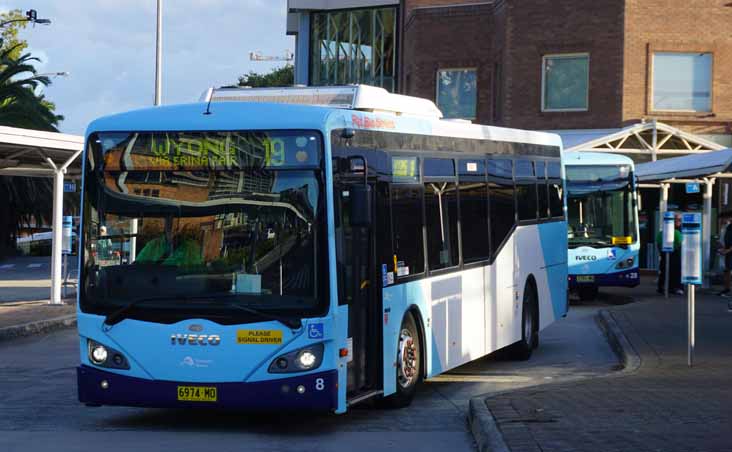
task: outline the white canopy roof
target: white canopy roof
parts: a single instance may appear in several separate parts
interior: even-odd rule
[[[635,172],[639,180],[643,182],[650,181],[662,181],[671,179],[692,178],[700,178],[718,175],[726,172],[732,163],[732,149],[716,151],[664,159],[652,162],[637,164]]]
[[[68,175],[78,175],[80,171],[80,165],[76,159],[83,149],[84,138],[81,136],[19,128],[0,126],[0,176],[25,176],[52,177],[56,168],[65,168]]]
[[[657,121],[645,121],[620,129],[560,130],[556,131],[562,138],[565,151],[604,152],[617,153],[631,155],[635,161],[652,160],[659,156],[668,155],[683,155],[701,153],[724,149],[724,146],[701,137]]]

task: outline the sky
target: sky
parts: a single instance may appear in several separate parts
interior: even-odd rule
[[[52,77],[52,85],[44,89],[45,97],[56,104],[56,113],[66,117],[59,125],[60,132],[83,135],[89,122],[100,116],[150,106],[154,100],[156,0],[0,0],[0,11],[34,8],[38,13],[38,17],[51,19],[51,25],[29,25],[19,36],[27,41],[32,55],[42,59],[36,66],[38,73],[69,72],[69,77]],[[294,51],[294,38],[286,35],[286,0],[163,0],[163,81],[162,104],[195,102],[208,87],[235,83],[238,77],[250,71],[266,72],[284,63],[254,62],[249,60],[249,51],[260,51],[266,55],[284,55],[286,51]]]

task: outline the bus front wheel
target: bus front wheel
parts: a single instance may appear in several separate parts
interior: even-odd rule
[[[396,359],[396,392],[384,399],[384,403],[387,407],[394,408],[398,408],[408,406],[411,402],[416,392],[416,387],[420,379],[422,352],[422,346],[418,330],[413,315],[409,313],[405,316],[400,329]]]

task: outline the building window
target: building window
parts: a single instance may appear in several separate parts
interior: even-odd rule
[[[436,92],[437,106],[442,112],[445,118],[472,119],[476,119],[477,78],[475,69],[445,69],[437,71],[437,94]]]
[[[312,13],[311,20],[310,67],[310,84],[315,86],[353,84],[364,84],[382,87],[392,92],[396,90],[396,7],[358,9],[343,11],[333,11]]]
[[[543,56],[542,67],[542,111],[584,111],[588,109],[589,63],[589,54],[565,54]]]
[[[712,87],[712,53],[660,53],[653,54],[653,69],[652,106],[654,111],[677,111],[710,112],[712,105],[711,95]]]

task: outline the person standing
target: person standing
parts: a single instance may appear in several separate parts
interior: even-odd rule
[[[721,224],[718,253],[724,261],[724,287],[722,291],[718,293],[719,296],[726,297],[730,297],[730,290],[732,283],[731,270],[732,272],[732,227],[729,226],[732,221],[732,212],[724,212],[719,215]]]

